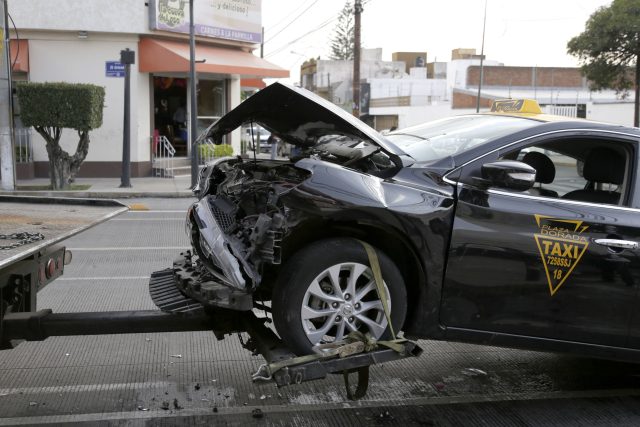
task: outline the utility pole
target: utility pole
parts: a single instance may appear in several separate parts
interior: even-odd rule
[[[131,172],[130,155],[130,70],[131,64],[135,64],[135,52],[130,50],[128,47],[120,52],[120,63],[125,65],[124,109],[123,130],[123,143],[122,166],[121,183],[120,188],[131,188],[130,176]]]
[[[15,190],[14,145],[13,122],[13,102],[11,74],[11,64],[9,52],[9,42],[8,11],[7,0],[0,0],[0,113],[0,154],[1,188],[6,191]]]
[[[194,8],[193,4],[194,0],[189,0],[190,32],[190,83],[189,87],[190,91],[190,139],[189,144],[191,148],[191,188],[194,188],[197,182],[198,170],[198,151],[195,142],[197,138],[197,94],[196,87],[195,52]]]
[[[483,24],[482,43],[481,47],[480,66],[480,71],[478,91],[477,97],[476,108],[476,113],[478,113],[480,108],[481,91],[483,79],[483,72],[484,48],[486,21],[487,4],[488,0],[485,0],[484,17]]]
[[[353,114],[356,118],[360,118],[360,56],[361,34],[361,14],[363,10],[361,0],[355,0],[354,5],[354,13],[355,17],[354,28],[354,56],[353,83]]]
[[[639,116],[640,112],[640,86],[639,81],[640,77],[640,55],[636,55],[635,83],[635,88],[634,111],[634,127],[640,127],[640,118]]]
[[[262,27],[261,30],[261,35],[260,52],[260,58],[263,58],[264,56],[264,27]]]

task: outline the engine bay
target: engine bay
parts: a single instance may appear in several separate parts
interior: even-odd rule
[[[295,165],[303,159],[332,163],[354,171],[384,178],[397,172],[396,163],[377,145],[365,139],[341,134],[324,134],[307,138],[307,144],[288,144],[286,135],[280,138],[281,143],[291,146],[286,158],[275,160],[253,157],[224,158],[210,164],[201,171],[198,183],[194,191],[199,200],[190,212],[188,221],[192,246],[202,269],[226,285],[249,292],[260,286],[266,266],[276,266],[282,263],[282,241],[299,221],[298,213],[283,202],[282,198],[311,176],[311,171]]]

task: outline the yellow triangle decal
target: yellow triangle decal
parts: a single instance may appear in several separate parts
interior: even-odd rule
[[[587,239],[577,240],[569,239],[540,234],[534,234],[534,236],[545,271],[551,296],[553,296],[566,281],[577,266],[589,245]]]

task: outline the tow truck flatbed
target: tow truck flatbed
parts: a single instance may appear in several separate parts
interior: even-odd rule
[[[12,346],[7,337],[9,332],[5,327],[6,320],[14,316],[32,316],[37,310],[37,292],[63,274],[64,265],[71,261],[71,253],[58,243],[72,236],[128,210],[126,206],[116,201],[69,198],[19,196],[1,195],[0,200],[0,247],[0,325],[0,348],[8,348]]]
[[[62,198],[1,195],[0,200],[0,234],[7,235],[19,232],[42,233],[45,238],[36,243],[0,251],[0,270],[15,262],[28,257],[43,249],[60,242],[91,227],[129,210],[126,206],[113,200],[99,199]],[[55,209],[51,209],[51,205],[56,205]]]
[[[42,287],[61,275],[65,248],[57,244],[63,240],[126,211],[127,207],[113,200],[72,199],[0,196],[0,234],[9,235],[16,232],[42,233],[45,239],[0,252],[0,348],[11,348],[16,340],[38,341],[54,336],[118,334],[158,332],[212,331],[220,341],[228,335],[238,334],[244,348],[263,357],[266,363],[253,375],[253,381],[273,380],[279,387],[324,378],[331,373],[359,372],[359,394],[366,390],[366,381],[361,380],[362,374],[371,365],[419,355],[422,350],[414,343],[406,340],[400,351],[382,347],[368,351],[313,359],[296,357],[269,326],[270,318],[256,316],[256,311],[242,312],[225,309],[206,311],[200,303],[180,293],[173,282],[180,279],[171,268],[152,273],[149,285],[152,298],[160,310],[54,313],[49,309],[36,310],[36,294]],[[46,268],[52,260],[56,267],[51,276]],[[248,334],[249,339],[242,339],[242,333]],[[20,296],[20,301],[15,300],[15,296]]]

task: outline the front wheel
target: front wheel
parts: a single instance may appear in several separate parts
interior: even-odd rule
[[[276,328],[286,345],[297,354],[307,354],[312,352],[312,347],[319,344],[341,340],[352,331],[358,330],[369,334],[376,339],[391,337],[388,324],[364,247],[356,239],[339,238],[319,241],[305,248],[292,257],[283,268],[273,292],[273,316]],[[398,332],[405,318],[407,307],[406,289],[403,278],[395,264],[381,251],[377,251],[394,331]]]

